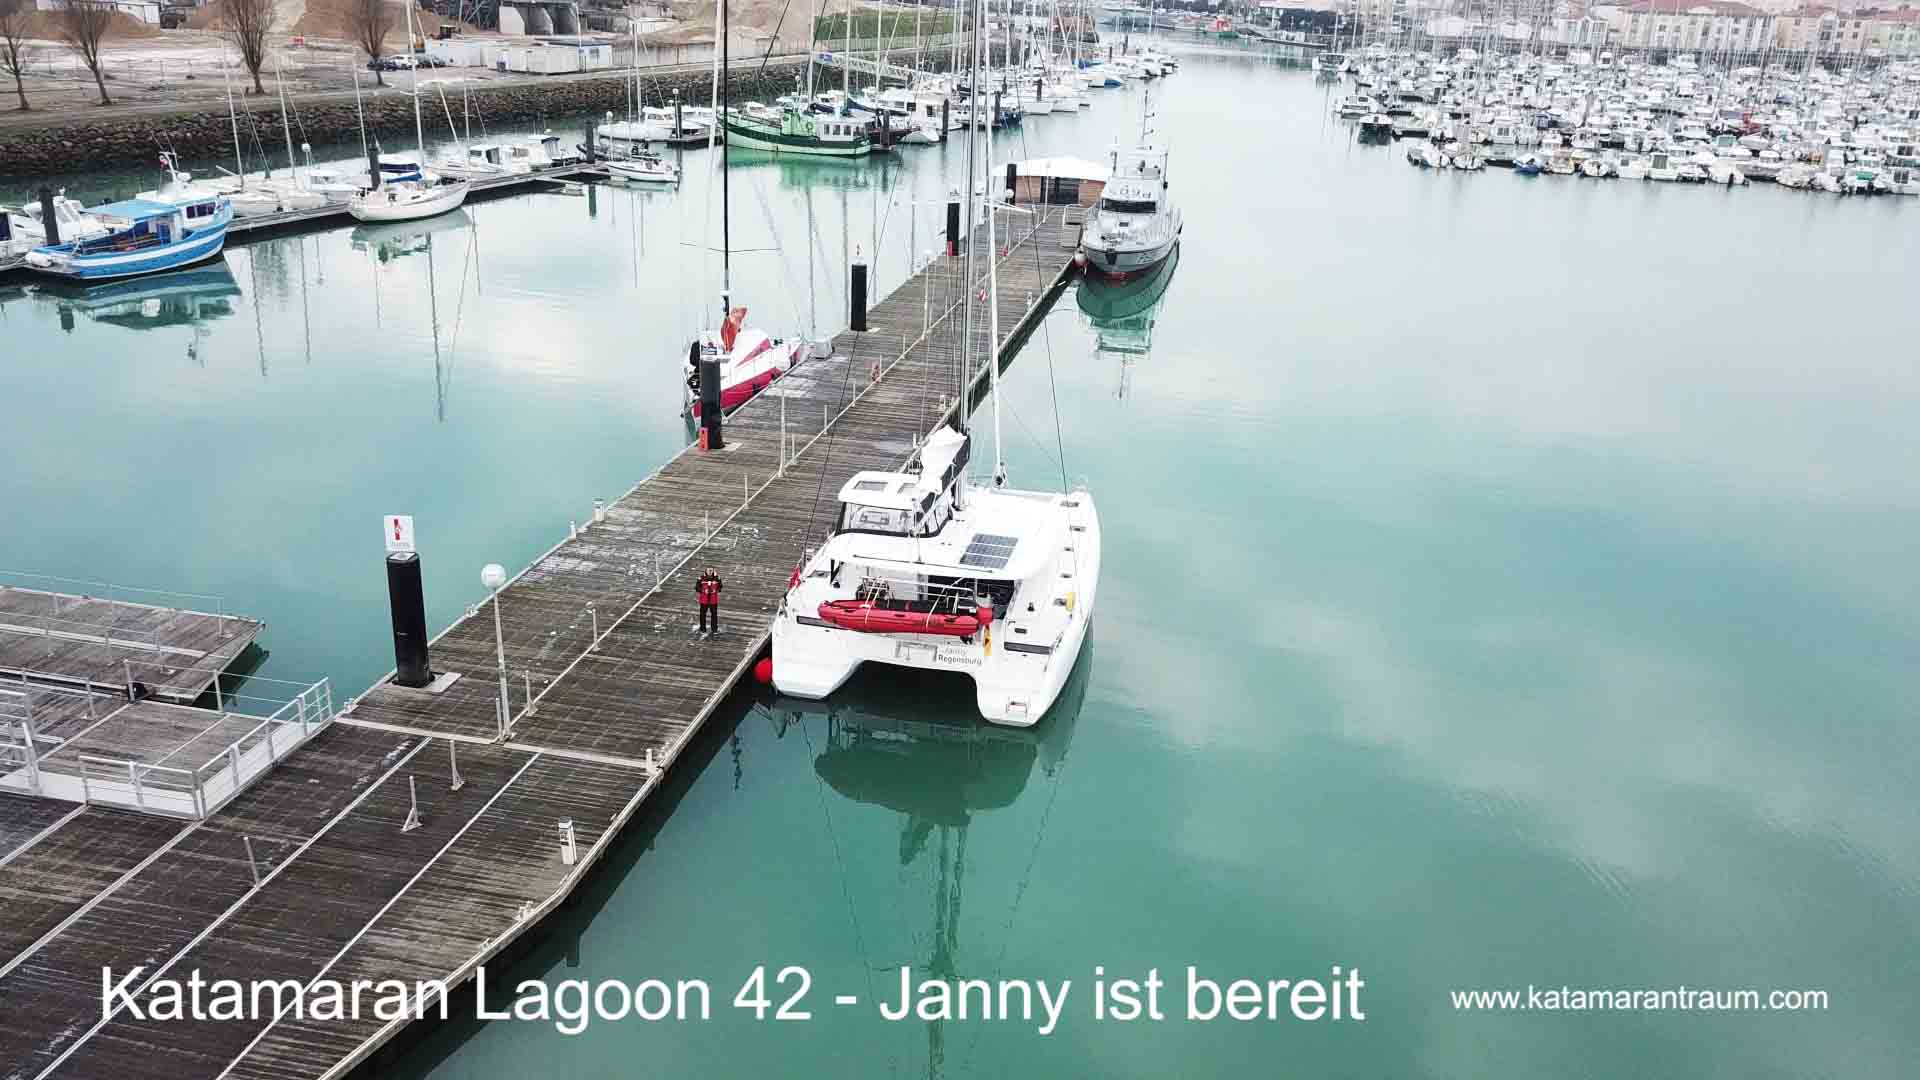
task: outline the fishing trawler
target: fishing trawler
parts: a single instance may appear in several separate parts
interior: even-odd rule
[[[77,240],[42,245],[27,252],[23,259],[29,268],[52,276],[79,281],[104,281],[172,270],[194,265],[219,255],[234,212],[224,196],[198,195],[176,201],[131,199],[87,209],[86,217],[106,227],[104,232]]]
[[[728,145],[777,153],[835,157],[855,157],[868,155],[873,148],[866,120],[858,117],[816,114],[791,106],[783,106],[775,116],[752,110],[728,111],[724,120]]]

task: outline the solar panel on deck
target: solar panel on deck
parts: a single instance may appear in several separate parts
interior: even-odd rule
[[[973,536],[959,561],[961,565],[993,570],[1004,569],[1018,541],[1018,537],[979,533]]]

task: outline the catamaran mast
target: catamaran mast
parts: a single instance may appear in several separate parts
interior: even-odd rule
[[[965,268],[963,310],[963,342],[960,350],[961,386],[956,411],[958,429],[963,433],[971,430],[970,409],[972,398],[971,357],[974,341],[974,319],[975,245],[971,242],[975,210],[976,157],[980,115],[983,33],[986,0],[975,0],[971,7],[974,25],[970,46],[970,60],[968,72],[968,130],[965,166],[962,171],[965,206]]]
[[[724,138],[721,143],[722,231],[722,271],[721,316],[723,326],[731,313],[730,244],[730,192],[728,158],[732,138]],[[726,0],[720,0],[722,16],[721,23],[721,111],[715,122],[722,125],[730,112],[730,64],[729,49],[730,27],[730,6]]]
[[[988,279],[987,298],[989,336],[986,353],[993,407],[994,465],[993,482],[996,488],[1006,484],[1006,471],[1002,449],[1000,403],[998,388],[998,351],[999,337],[997,279],[998,248],[996,236],[995,209],[990,195],[987,207],[987,245]],[[993,151],[992,126],[990,122],[985,139],[985,151],[981,164],[980,180],[982,191],[991,192]],[[983,7],[989,0],[981,0]],[[1011,17],[1009,0],[1009,22]]]

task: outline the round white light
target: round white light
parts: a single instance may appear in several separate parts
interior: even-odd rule
[[[489,563],[481,570],[481,580],[484,586],[491,590],[497,589],[504,584],[507,578],[506,572],[502,566],[496,563]]]

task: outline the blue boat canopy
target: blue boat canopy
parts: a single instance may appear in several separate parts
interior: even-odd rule
[[[94,215],[114,217],[137,221],[150,218],[170,216],[180,210],[179,206],[152,200],[134,198],[88,208],[85,213]]]

